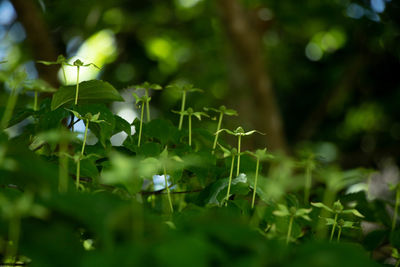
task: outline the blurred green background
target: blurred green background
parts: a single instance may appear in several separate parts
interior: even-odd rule
[[[81,80],[97,78],[108,81],[121,91],[128,103],[133,101],[127,92],[132,85],[148,81],[165,85],[173,83],[191,83],[206,91],[202,94],[189,95],[188,104],[196,109],[224,104],[239,111],[239,118],[227,119],[228,127],[235,128],[240,125],[247,129],[255,128],[267,134],[243,142],[247,149],[262,147],[294,153],[299,148],[310,147],[328,161],[339,161],[343,167],[365,166],[378,167],[388,160],[398,161],[400,150],[400,92],[399,88],[400,26],[400,2],[391,0],[308,0],[304,1],[242,0],[163,0],[130,1],[124,0],[83,1],[61,0],[0,0],[0,60],[7,60],[0,68],[10,70],[25,67],[30,78],[40,77],[58,87],[63,81],[58,69],[35,64],[35,60],[55,60],[59,53],[73,60],[77,57],[86,62],[93,62],[101,67],[100,71],[90,68],[82,70]],[[152,96],[154,116],[169,118],[176,123],[177,119],[169,110],[178,108],[179,96],[169,89]],[[114,107],[115,112],[132,122],[135,115],[133,103]],[[7,87],[0,94],[0,106],[5,104],[7,91]],[[68,72],[68,83],[74,83],[75,74],[72,68]],[[214,130],[216,122],[208,122],[204,126]],[[21,100],[20,105],[28,103]]]

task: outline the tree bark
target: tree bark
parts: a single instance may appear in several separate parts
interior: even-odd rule
[[[31,0],[11,0],[12,3],[17,13],[18,19],[24,27],[27,35],[27,40],[31,46],[34,59],[36,60],[55,61],[57,57],[57,53],[55,47],[52,42],[50,35],[45,22],[44,22],[42,14],[35,3]],[[58,66],[45,66],[41,64],[36,64],[37,69],[40,77],[56,88],[59,84],[57,77]]]
[[[218,5],[220,10],[223,26],[225,27],[240,65],[241,72],[245,75],[247,84],[251,89],[251,99],[254,104],[248,107],[253,109],[250,113],[252,116],[248,118],[257,130],[267,133],[262,141],[267,148],[273,151],[278,151],[287,152],[287,146],[283,126],[282,118],[276,100],[271,81],[267,73],[264,60],[264,54],[262,50],[260,35],[250,22],[243,7],[239,4],[237,0],[218,0]]]

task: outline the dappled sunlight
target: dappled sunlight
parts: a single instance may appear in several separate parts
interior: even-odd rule
[[[322,31],[317,33],[313,35],[310,42],[306,45],[305,54],[308,59],[312,61],[318,61],[323,58],[324,53],[332,53],[341,48],[345,45],[346,41],[346,36],[343,30],[337,28],[333,28],[328,31]]]
[[[79,59],[85,63],[85,64],[92,63],[96,64],[100,69],[107,63],[112,62],[115,58],[117,54],[116,43],[114,35],[110,30],[101,30],[90,37],[81,45],[78,51],[76,56],[72,57],[69,61],[70,65],[77,59]],[[80,82],[89,80],[93,79],[97,77],[102,70],[100,70],[91,66],[87,67],[80,67],[79,80]],[[67,79],[67,85],[76,84],[77,74],[77,68],[74,66],[65,66],[65,68]],[[63,77],[62,71],[60,68],[59,77],[62,81]]]

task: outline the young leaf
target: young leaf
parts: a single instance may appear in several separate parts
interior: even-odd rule
[[[311,205],[314,206],[318,208],[322,208],[328,211],[333,213],[334,211],[330,208],[324,204],[320,202],[311,202]]]
[[[364,218],[364,214],[363,216],[358,210],[354,209],[350,209],[346,210],[343,210],[342,213],[348,214],[352,214],[358,217],[363,218]]]

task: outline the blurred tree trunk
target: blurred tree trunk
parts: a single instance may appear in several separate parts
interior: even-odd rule
[[[27,35],[27,40],[30,44],[34,59],[38,60],[55,61],[57,57],[57,53],[52,41],[45,22],[41,13],[36,4],[31,0],[10,0],[17,12],[18,20],[23,25]],[[40,77],[48,82],[53,86],[57,87],[59,83],[57,77],[58,66],[45,66],[41,64],[36,64],[37,69]]]
[[[243,7],[239,4],[237,0],[218,0],[218,3],[221,15],[222,23],[227,32],[239,64],[240,72],[244,74],[248,87],[253,91],[239,93],[244,96],[243,101],[246,109],[245,113],[247,118],[256,129],[267,134],[259,139],[261,144],[256,144],[264,146],[273,151],[280,151],[287,152],[287,148],[282,119],[276,100],[270,79],[267,73],[263,59],[264,57],[262,49],[260,36],[256,29],[252,26]],[[242,99],[240,95],[235,97]]]

